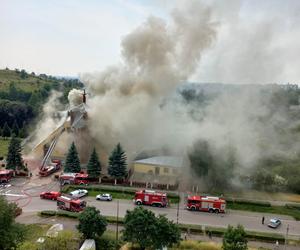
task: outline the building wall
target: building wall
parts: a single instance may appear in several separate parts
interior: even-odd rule
[[[178,176],[179,174],[178,169],[176,168],[163,166],[146,164],[136,163],[134,163],[133,168],[134,172],[139,173],[143,173],[147,174],[151,173],[155,175],[166,176]]]

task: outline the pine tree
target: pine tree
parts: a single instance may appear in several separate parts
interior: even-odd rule
[[[65,166],[64,168],[64,172],[77,173],[79,173],[81,170],[80,163],[77,150],[75,145],[74,142],[73,142],[70,147],[68,153],[66,160]]]
[[[17,169],[21,169],[24,167],[22,159],[21,150],[21,145],[20,140],[13,135],[11,139],[10,144],[8,149],[7,162],[6,168],[15,170]]]
[[[17,136],[15,137],[19,137],[19,128],[17,123],[15,119],[11,130],[11,134]]]
[[[3,127],[2,134],[3,137],[10,137],[11,135],[11,131],[6,121]]]
[[[112,152],[109,158],[109,162],[108,171],[109,175],[115,178],[116,179],[120,179],[125,177],[127,173],[126,167],[127,165],[126,160],[127,158],[125,153],[120,144],[119,142]]]
[[[100,176],[101,170],[101,165],[96,151],[95,148],[94,148],[89,160],[87,167],[87,171],[90,177],[93,178],[98,178]]]

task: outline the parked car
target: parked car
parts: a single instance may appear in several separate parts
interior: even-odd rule
[[[270,228],[274,228],[274,229],[280,226],[281,224],[281,223],[280,219],[274,218],[272,218],[268,224],[268,225]]]
[[[88,191],[84,189],[77,189],[79,190],[75,190],[69,193],[72,197],[79,198],[80,198],[88,194]]]
[[[40,193],[40,198],[43,199],[57,200],[57,197],[61,196],[61,193],[60,192],[50,191],[48,192],[44,192]]]
[[[110,194],[100,194],[96,196],[96,200],[107,201],[112,201],[112,195]]]

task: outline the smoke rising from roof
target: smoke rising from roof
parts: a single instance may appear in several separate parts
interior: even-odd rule
[[[109,67],[100,73],[82,75],[81,79],[85,84],[88,90],[93,96],[89,97],[88,104],[88,111],[90,119],[90,129],[93,136],[105,147],[109,150],[119,141],[131,152],[139,150],[145,147],[153,147],[171,143],[169,136],[173,136],[178,132],[172,128],[166,137],[165,132],[176,124],[172,114],[168,114],[160,108],[160,104],[166,96],[170,95],[182,81],[186,81],[195,70],[205,50],[210,47],[216,36],[216,26],[211,19],[211,11],[209,7],[200,3],[193,2],[193,4],[173,11],[170,23],[166,23],[163,19],[151,16],[140,26],[124,37],[121,43],[122,60],[119,65]]]

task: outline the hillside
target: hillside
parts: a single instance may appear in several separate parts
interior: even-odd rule
[[[34,127],[34,123],[41,114],[43,105],[47,101],[53,90],[60,92],[63,94],[61,98],[58,101],[66,105],[68,92],[73,88],[81,89],[84,85],[77,79],[70,79],[58,78],[44,74],[36,75],[33,73],[28,73],[24,70],[17,70],[2,69],[0,72],[0,137],[9,138],[13,133],[22,138],[26,137],[30,133],[29,129]],[[7,145],[1,141],[2,147],[0,150],[1,156],[5,155]]]
[[[17,89],[22,90],[26,92],[32,92],[36,90],[38,90],[46,84],[51,84],[59,82],[59,80],[51,77],[47,77],[47,76],[43,74],[38,76],[33,73],[27,73],[24,71],[20,71],[4,69],[0,69],[0,91],[5,91],[6,93],[9,89],[10,84],[14,84]]]

